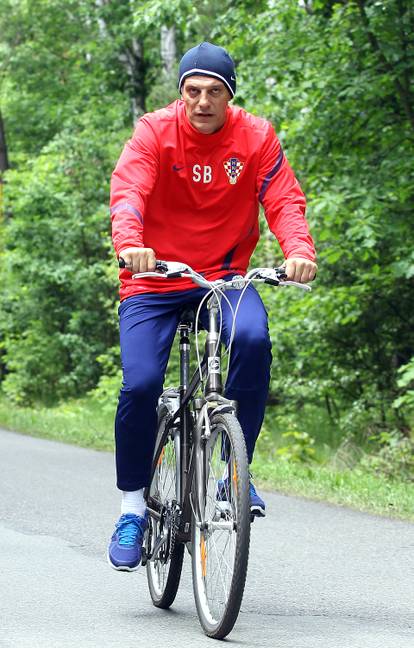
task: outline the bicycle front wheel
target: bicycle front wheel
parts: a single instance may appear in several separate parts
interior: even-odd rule
[[[171,606],[174,601],[178,588],[181,575],[184,551],[184,545],[175,542],[176,521],[175,516],[178,510],[177,501],[177,472],[179,468],[179,438],[173,429],[168,435],[162,448],[150,487],[150,496],[158,505],[158,516],[150,515],[148,535],[149,541],[148,551],[151,556],[146,565],[149,590],[153,604],[157,607],[166,609]],[[162,407],[159,413],[158,432],[158,441],[163,437],[166,426],[170,419],[167,407]]]
[[[199,460],[202,464],[200,471],[204,484],[198,490],[199,510],[194,516],[192,528],[192,556],[193,588],[198,615],[204,631],[208,636],[219,639],[225,637],[233,628],[241,606],[247,571],[250,537],[249,480],[247,455],[243,432],[237,419],[231,414],[217,414],[212,417],[210,435]]]

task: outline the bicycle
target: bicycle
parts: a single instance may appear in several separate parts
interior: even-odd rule
[[[277,286],[293,285],[308,291],[310,286],[286,280],[283,268],[257,268],[242,276],[210,282],[184,263],[157,261],[156,271],[137,274],[132,277],[191,277],[195,284],[207,289],[196,313],[187,311],[182,314],[179,325],[180,386],[163,390],[158,403],[158,428],[151,475],[151,484],[144,492],[149,514],[149,523],[144,542],[142,563],[146,565],[149,590],[154,606],[165,609],[173,604],[179,585],[185,545],[191,554],[194,596],[199,620],[206,635],[218,639],[224,638],[234,627],[241,605],[247,572],[250,538],[249,470],[244,436],[237,418],[237,403],[224,397],[221,356],[221,303],[227,289],[237,289],[241,291],[234,313],[233,326],[227,351],[230,354],[239,304],[250,282],[262,282]],[[204,356],[200,357],[198,342],[199,315],[204,302],[208,305],[209,321]],[[190,336],[192,332],[196,334],[197,369],[190,379]]]

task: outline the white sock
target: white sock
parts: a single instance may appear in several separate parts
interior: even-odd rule
[[[132,513],[142,517],[144,516],[146,509],[146,503],[144,497],[144,488],[134,491],[122,491],[121,514]]]

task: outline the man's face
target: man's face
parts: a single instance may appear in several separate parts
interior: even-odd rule
[[[200,132],[206,134],[211,134],[220,129],[223,125],[226,119],[227,106],[231,96],[229,91],[221,81],[212,77],[196,76],[192,76],[185,79],[182,89],[182,97],[185,103],[186,113],[191,124]]]

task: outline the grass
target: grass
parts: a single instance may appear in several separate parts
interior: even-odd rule
[[[252,471],[258,482],[270,489],[276,489],[284,494],[300,496],[316,500],[320,500],[372,513],[414,521],[414,484],[389,480],[379,475],[374,475],[358,469],[345,469],[339,471],[326,466],[292,463],[282,460],[271,462],[266,461],[259,455],[253,462]]]
[[[414,521],[414,484],[385,478],[365,471],[357,466],[349,467],[335,463],[335,448],[339,446],[340,441],[329,427],[318,421],[319,438],[312,422],[316,415],[310,416],[308,428],[310,435],[314,433],[317,440],[315,452],[319,461],[303,462],[289,460],[289,453],[283,454],[283,439],[276,421],[273,426],[271,411],[266,420],[263,432],[260,437],[252,468],[256,480],[261,486],[287,494],[325,501],[381,515]],[[113,429],[114,409],[104,408],[98,401],[91,398],[66,403],[54,408],[37,407],[31,408],[12,406],[4,396],[0,396],[0,426],[23,433],[105,451],[113,451]],[[278,448],[282,452],[277,456]]]
[[[0,425],[4,428],[22,433],[95,449],[109,451],[113,450],[114,445],[113,438],[113,428],[114,412],[103,409],[99,402],[91,399],[75,401],[71,401],[54,408],[39,407],[31,408],[20,407],[15,405],[10,406],[5,396],[0,396]]]

